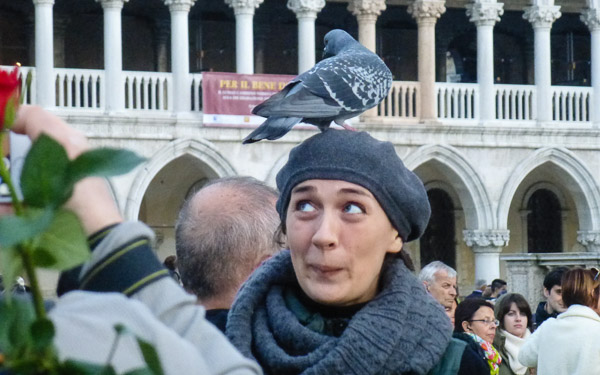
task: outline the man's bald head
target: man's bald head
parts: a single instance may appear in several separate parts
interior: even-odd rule
[[[180,212],[176,225],[176,246],[178,266],[184,287],[198,297],[202,303],[210,305],[210,300],[231,301],[242,283],[261,262],[279,250],[279,245],[275,239],[275,233],[279,225],[279,218],[275,208],[277,191],[252,177],[229,177],[212,181],[185,202]],[[220,306],[207,306],[213,308],[229,308],[220,301]]]

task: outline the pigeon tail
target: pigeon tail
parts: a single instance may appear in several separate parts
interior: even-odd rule
[[[286,134],[297,124],[303,119],[299,117],[285,117],[271,116],[264,121],[261,125],[246,137],[244,139],[242,143],[245,144],[253,143],[264,139],[273,140],[280,138]]]

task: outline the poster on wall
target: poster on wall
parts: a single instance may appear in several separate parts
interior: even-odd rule
[[[202,80],[203,126],[231,126],[238,127],[242,126],[255,127],[261,124],[266,119],[250,114],[253,108],[279,91],[296,76],[290,75],[250,74],[244,74],[213,72],[203,72]]]

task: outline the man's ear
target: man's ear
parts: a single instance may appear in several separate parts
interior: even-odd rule
[[[549,298],[550,294],[550,293],[544,286],[543,288],[543,293],[545,297],[545,298]]]

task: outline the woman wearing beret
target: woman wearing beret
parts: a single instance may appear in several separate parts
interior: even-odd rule
[[[246,356],[257,360],[266,374],[426,374],[443,355],[451,336],[451,327],[442,307],[428,295],[409,268],[412,264],[402,251],[403,243],[419,238],[428,223],[430,210],[425,189],[420,180],[402,164],[391,143],[377,141],[365,132],[336,131],[332,129],[309,138],[291,151],[288,162],[277,175],[277,185],[281,193],[277,205],[289,250],[282,251],[259,267],[240,290],[229,315],[226,332],[233,344]]]

